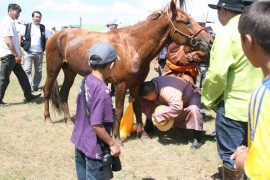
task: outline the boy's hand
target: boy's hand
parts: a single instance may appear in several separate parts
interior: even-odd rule
[[[238,156],[239,158],[239,155],[246,151],[247,153],[248,149],[246,146],[240,146],[238,147],[237,147],[236,151],[231,155],[230,159],[233,160],[237,158]]]
[[[119,147],[115,142],[111,147],[110,145],[111,155],[114,156],[119,156],[121,153],[121,151]]]
[[[248,148],[245,146],[239,146],[236,150],[231,156],[230,158],[231,160],[235,160],[234,168],[241,172],[244,170],[244,164],[246,157],[246,156],[248,152]]]

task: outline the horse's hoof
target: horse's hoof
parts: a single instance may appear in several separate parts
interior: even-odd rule
[[[68,125],[74,124],[74,122],[71,117],[67,116],[68,117],[64,117],[65,124],[66,122],[67,124]]]
[[[53,124],[52,120],[49,118],[45,118],[44,122],[47,124]]]
[[[141,139],[150,139],[150,138],[146,132],[142,132],[141,135]]]
[[[73,125],[74,124],[72,120],[71,119],[66,121],[67,125]]]

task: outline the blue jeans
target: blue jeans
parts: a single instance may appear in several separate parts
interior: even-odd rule
[[[243,145],[247,146],[247,123],[245,122],[236,121],[232,119],[225,117],[225,109],[223,104],[222,102],[217,111],[216,122],[216,127],[217,147],[218,153],[220,157],[223,161],[223,164],[227,167],[231,169],[234,169],[234,165],[235,161],[234,160],[230,160],[230,156],[235,152],[237,147]]]
[[[79,150],[75,148],[75,161],[76,169],[78,180],[101,180],[103,179],[103,175],[102,160],[92,159],[86,156],[85,155],[84,153]]]

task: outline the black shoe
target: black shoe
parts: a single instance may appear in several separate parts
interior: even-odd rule
[[[194,140],[192,144],[191,148],[195,149],[199,149],[204,143],[204,133],[203,131],[199,131],[193,130],[194,136]]]
[[[152,120],[147,118],[145,123],[144,130],[146,133],[153,132],[154,130],[154,126]]]
[[[0,102],[0,107],[8,105],[6,104],[8,103],[4,103],[1,99]]]
[[[41,95],[42,94],[35,95],[31,94],[30,96],[26,98],[26,102],[30,102],[35,99],[39,98]]]
[[[194,140],[191,147],[193,149],[198,149],[205,143],[201,142],[200,142],[196,139],[194,139]]]
[[[32,90],[33,88],[32,92],[36,92],[40,89],[37,87],[33,87]]]

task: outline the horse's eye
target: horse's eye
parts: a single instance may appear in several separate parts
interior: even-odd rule
[[[183,24],[187,26],[190,26],[191,25],[190,21],[183,21]]]

